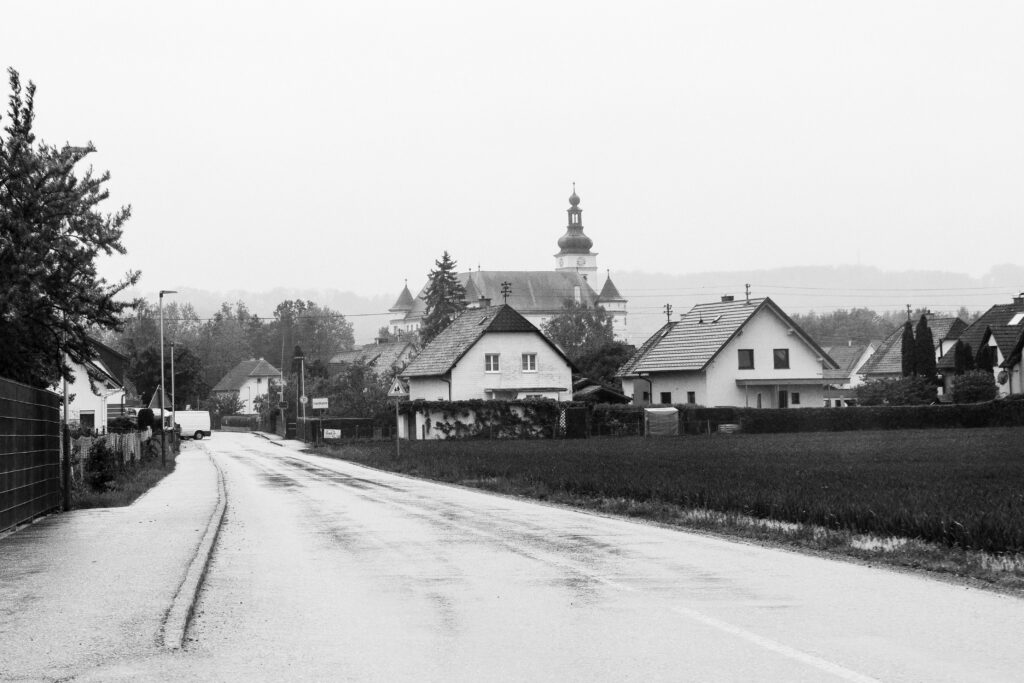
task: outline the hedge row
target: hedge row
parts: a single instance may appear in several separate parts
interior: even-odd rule
[[[974,404],[914,406],[881,406],[840,408],[764,409],[729,407],[704,408],[685,405],[679,406],[680,432],[691,434],[715,431],[723,424],[737,424],[746,433],[779,433],[870,430],[1024,426],[1024,398],[1014,398]],[[600,405],[593,408],[591,433],[610,433],[609,425],[638,421],[642,416],[643,406]]]

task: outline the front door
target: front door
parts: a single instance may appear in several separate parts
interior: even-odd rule
[[[783,409],[788,408],[788,391],[784,390],[780,390],[778,393],[778,408]]]

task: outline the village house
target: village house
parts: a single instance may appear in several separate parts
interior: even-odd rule
[[[872,341],[867,344],[854,344],[851,340],[848,344],[824,347],[825,352],[836,362],[841,373],[850,377],[849,381],[845,383],[832,385],[833,392],[825,400],[825,407],[846,407],[856,404],[855,394],[857,387],[863,384],[865,380],[861,370],[881,343],[880,341]]]
[[[632,396],[634,405],[683,404],[769,408],[820,407],[829,398],[832,385],[848,382],[849,376],[842,373],[834,360],[769,298],[738,300],[726,295],[717,303],[699,304],[675,321],[669,322],[644,343],[616,374],[622,381],[624,394]]]
[[[1024,393],[1024,377],[1021,365],[1021,353],[1024,342],[1024,292],[1012,299],[1012,303],[994,305],[959,335],[960,342],[971,347],[972,354],[976,356],[981,348],[989,348],[993,364],[999,395],[1004,396],[1015,393]],[[937,365],[943,376],[944,390],[949,393],[955,374],[955,352],[951,344],[939,359]]]
[[[132,386],[126,379],[127,357],[97,340],[90,338],[89,342],[97,357],[85,363],[71,363],[73,379],[67,384],[69,424],[77,425],[81,428],[99,432],[105,432],[109,420],[122,416],[126,411],[126,406],[140,406]],[[55,389],[62,393],[64,388],[62,383]]]
[[[865,380],[888,379],[897,379],[903,376],[902,353],[903,326],[899,326],[885,339],[862,367],[860,372]],[[938,317],[928,319],[928,326],[932,333],[937,362],[945,353],[952,351],[956,341],[967,328],[967,324],[958,317]]]
[[[241,361],[214,386],[212,393],[216,395],[234,395],[244,404],[239,414],[254,414],[258,412],[256,406],[256,399],[261,396],[267,396],[270,391],[271,382],[281,382],[281,372],[275,368],[262,358]]]
[[[574,190],[569,199],[567,231],[557,241],[559,251],[555,255],[555,268],[551,271],[476,270],[458,274],[458,279],[465,289],[464,301],[468,307],[486,306],[501,299],[539,328],[552,317],[561,313],[568,300],[587,307],[602,306],[612,317],[615,337],[624,341],[627,336],[628,300],[621,295],[608,272],[600,291],[596,291],[597,254],[591,251],[594,242],[584,233],[579,199]],[[392,316],[389,325],[392,333],[413,332],[420,328],[427,308],[423,299],[426,285],[414,298],[406,283],[395,303],[389,310]]]
[[[466,310],[420,352],[401,374],[398,383],[410,400],[445,401],[461,401],[475,399],[493,399],[514,400],[539,399],[570,400],[573,390],[572,375],[574,367],[562,351],[542,334],[540,330],[511,306],[503,305]],[[399,422],[399,435],[406,438],[442,438],[431,426],[435,416],[414,414]]]

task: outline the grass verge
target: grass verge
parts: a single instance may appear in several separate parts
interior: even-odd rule
[[[403,443],[401,457],[396,459],[393,444],[379,443],[331,449],[334,456],[386,470],[597,511],[792,548],[958,578],[1024,595],[1024,490],[1024,457],[1019,448],[1024,429],[1016,428],[755,435],[724,435],[654,439],[627,438],[574,441],[471,441]]]
[[[112,480],[106,483],[103,490],[95,490],[77,478],[71,494],[72,509],[80,509],[127,506],[158,483],[175,469],[176,454],[168,448],[166,468],[161,467],[159,456],[149,456],[136,463],[128,465],[118,471]]]

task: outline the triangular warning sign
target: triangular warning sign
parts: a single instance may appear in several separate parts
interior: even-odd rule
[[[409,394],[408,385],[399,378],[395,378],[388,393],[388,398],[408,398]]]

